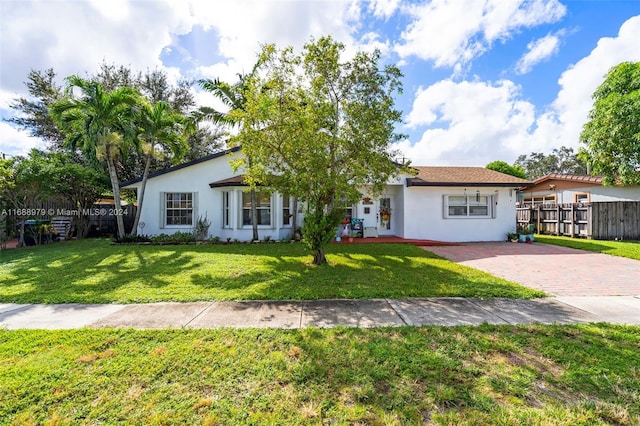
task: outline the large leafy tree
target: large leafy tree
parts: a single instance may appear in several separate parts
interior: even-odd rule
[[[245,96],[248,90],[250,80],[256,77],[260,64],[258,61],[249,74],[237,74],[238,81],[232,84],[220,81],[219,79],[203,79],[199,81],[200,86],[205,90],[211,93],[223,103],[228,111],[220,111],[210,107],[201,107],[196,116],[200,119],[207,119],[217,124],[220,124],[232,128],[242,126],[246,110],[247,98]],[[250,187],[250,213],[252,228],[252,239],[255,241],[259,240],[257,209],[257,195],[255,187]],[[253,164],[251,157],[247,157],[249,165]]]
[[[497,160],[487,164],[485,167],[488,169],[492,170],[517,177],[524,179],[527,179],[526,173],[522,167],[517,165],[511,165],[504,161]]]
[[[111,182],[116,212],[121,212],[121,201],[117,166],[122,152],[126,150],[126,139],[123,135],[132,133],[132,108],[140,103],[140,95],[136,90],[126,87],[106,92],[98,81],[86,80],[74,75],[68,78],[67,96],[50,106],[50,114],[65,136],[66,145],[73,149],[79,148],[86,157],[97,162],[105,161]],[[116,213],[117,231],[120,238],[124,237],[125,232],[123,216]]]
[[[588,160],[594,173],[603,175],[604,184],[612,184],[618,182],[624,185],[635,185],[640,184],[640,62],[624,62],[612,68],[605,77],[602,83],[593,94],[594,104],[580,137],[581,142],[585,145],[583,153]]]
[[[17,114],[5,120],[30,133],[46,141],[50,150],[62,152],[66,149],[64,145],[65,137],[50,115],[48,110],[51,105],[64,97],[64,88],[56,84],[57,76],[53,68],[42,71],[31,70],[25,83],[29,96],[14,99],[10,105]],[[161,70],[149,70],[137,73],[128,67],[102,63],[97,73],[87,78],[99,82],[106,93],[120,88],[128,87],[138,90],[152,103],[162,101],[168,103],[176,113],[187,115],[196,109],[195,95],[188,81],[180,81],[175,85],[171,84],[165,72]],[[214,126],[204,126],[189,135],[187,140],[189,148],[185,155],[186,160],[193,160],[220,150],[222,145],[223,132]],[[137,155],[132,145],[128,156],[122,158],[120,165],[120,178],[131,179],[140,176],[143,172],[146,159]],[[152,161],[151,169],[155,169],[170,166],[170,161],[165,158],[157,158]]]
[[[78,161],[75,155],[69,152],[57,153],[49,153],[35,150],[30,154],[30,158],[39,158],[47,164],[44,169],[48,185],[48,193],[53,196],[60,197],[79,212],[73,219],[71,232],[75,231],[76,237],[80,239],[86,237],[89,231],[90,215],[86,213],[92,206],[109,188],[109,180],[102,170]]]
[[[25,84],[30,97],[21,97],[14,99],[9,106],[20,114],[5,120],[28,132],[32,136],[37,137],[42,139],[48,143],[50,148],[54,150],[61,150],[64,140],[64,136],[56,124],[54,123],[49,114],[49,106],[61,99],[64,96],[62,88],[55,83],[56,74],[52,68],[45,71],[31,70],[28,75]]]
[[[43,174],[44,163],[36,161],[28,161],[23,157],[19,156],[6,160],[0,159],[0,198],[1,204],[13,210],[15,213],[14,217],[20,222],[20,229],[19,246],[24,246],[25,228],[25,220],[31,216],[30,212],[47,193],[45,186],[48,183]]]
[[[138,196],[138,204],[131,233],[136,234],[143,205],[146,185],[153,158],[171,158],[175,161],[181,159],[187,150],[186,136],[189,127],[187,119],[182,115],[175,113],[167,103],[159,101],[154,104],[144,101],[134,111],[134,118],[136,127],[136,140],[138,148],[145,160],[145,164]]]
[[[279,51],[274,45],[264,46],[259,62],[263,64],[260,75],[251,79],[245,92],[246,104],[245,109],[232,112],[242,123],[238,135],[232,140],[241,145],[246,157],[254,160],[251,166],[243,159],[235,166],[247,168],[248,183],[253,186],[262,185],[298,198],[305,203],[307,210],[303,227],[303,239],[314,254],[314,264],[326,264],[325,247],[333,236],[342,216],[344,203],[353,203],[361,196],[359,190],[366,186],[373,194],[381,192],[388,180],[398,170],[392,159],[398,154],[391,150],[391,144],[403,137],[395,132],[395,125],[401,121],[401,114],[394,106],[394,94],[401,91],[400,72],[395,66],[380,67],[380,52],[367,53],[359,52],[349,61],[343,61],[344,45],[335,41],[329,36],[306,44],[302,53],[296,55],[291,47]]]
[[[587,173],[587,166],[581,156],[575,154],[573,148],[563,146],[560,148],[553,149],[552,154],[545,154],[541,152],[533,152],[528,155],[520,155],[514,163],[514,167],[521,167],[526,172],[526,178],[533,180],[551,173],[556,173],[580,175]]]

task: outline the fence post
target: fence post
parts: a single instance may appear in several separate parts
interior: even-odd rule
[[[560,236],[560,225],[561,221],[560,210],[561,212],[560,206],[559,204],[556,204],[556,236]]]
[[[570,230],[570,237],[573,238],[575,237],[575,212],[574,208],[575,204],[572,203],[571,205],[570,212],[571,217],[570,222],[571,229]]]

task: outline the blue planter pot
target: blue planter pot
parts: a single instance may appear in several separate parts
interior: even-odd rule
[[[534,241],[534,235],[532,234],[519,234],[519,242],[524,243],[528,243],[526,242],[533,243]]]

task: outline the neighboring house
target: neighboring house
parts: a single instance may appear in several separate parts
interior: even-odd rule
[[[353,205],[345,205],[345,217],[363,219],[364,236],[393,235],[409,239],[428,239],[452,242],[475,241],[503,241],[508,233],[515,231],[516,188],[531,186],[531,182],[480,167],[414,167],[414,174],[402,174],[389,181],[382,195],[375,198],[364,189],[360,201]],[[190,231],[199,216],[206,216],[211,223],[210,234],[225,239],[251,240],[250,198],[241,173],[234,173],[229,162],[241,154],[236,148],[150,174],[147,184],[139,232],[152,235],[180,231]],[[297,214],[299,225],[303,219],[303,206],[299,205],[297,213],[292,211],[293,202],[290,198],[277,193],[263,193],[258,196],[258,225],[261,238],[283,239],[291,235],[292,214]],[[123,189],[139,189],[140,179],[122,183]]]
[[[533,186],[522,189],[519,193],[519,204],[526,206],[541,204],[585,203],[592,202],[631,201],[640,201],[640,186],[603,186],[602,176],[574,175],[551,173],[535,180]]]

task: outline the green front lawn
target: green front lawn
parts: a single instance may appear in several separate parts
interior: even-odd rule
[[[301,244],[271,243],[256,244],[155,246],[141,245],[112,245],[107,240],[87,240],[54,244],[38,247],[0,251],[0,302],[31,303],[125,303],[167,301],[230,300],[303,300],[333,298],[389,298],[446,296],[531,298],[544,295],[541,291],[532,290],[477,270],[450,262],[422,249],[408,245],[374,244],[335,244],[328,247],[329,266],[317,267],[310,265],[312,258]]]
[[[590,240],[566,237],[562,236],[536,235],[534,239],[538,242],[562,246],[594,252],[640,260],[640,241],[618,241],[596,240]]]
[[[253,330],[135,330],[0,331],[0,423],[17,425],[54,424],[291,424],[354,424],[545,425],[592,425],[599,424],[638,425],[640,421],[640,328],[599,324],[567,326],[507,326],[352,329]]]

